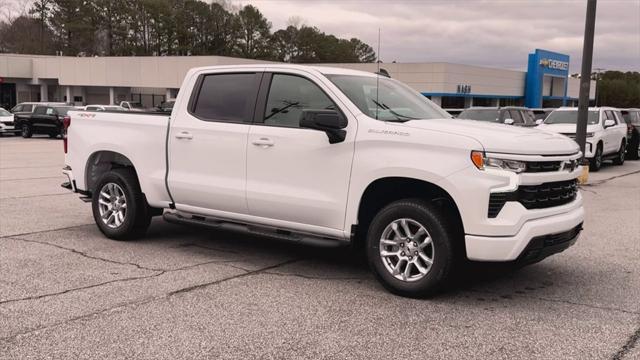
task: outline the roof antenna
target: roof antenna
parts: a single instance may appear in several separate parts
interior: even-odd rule
[[[379,27],[378,32],[378,41],[377,62],[376,83],[376,120],[378,120],[379,103],[379,88],[380,68],[380,34],[381,32]]]

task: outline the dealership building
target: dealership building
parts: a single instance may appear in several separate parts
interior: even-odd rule
[[[260,63],[261,61],[229,57],[213,56],[113,57],[77,57],[0,54],[0,106],[11,107],[20,102],[37,101],[51,101],[72,102],[77,105],[96,104],[114,104],[124,100],[139,101],[148,107],[157,106],[164,100],[174,98],[179,90],[184,76],[190,68],[204,66]],[[388,63],[380,64],[391,76],[409,85],[444,108],[464,108],[472,106],[505,106],[509,105],[526,106],[534,108],[576,105],[579,91],[579,79],[569,77],[569,55],[537,49],[529,55],[526,71],[439,62],[419,63]],[[322,64],[322,65],[376,72],[378,64],[373,63]],[[590,98],[594,99],[595,85],[592,80]]]

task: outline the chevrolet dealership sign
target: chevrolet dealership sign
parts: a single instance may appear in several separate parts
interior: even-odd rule
[[[564,61],[555,60],[551,59],[543,58],[544,59],[540,59],[540,65],[551,69],[561,70],[565,71],[568,70],[569,63]]]

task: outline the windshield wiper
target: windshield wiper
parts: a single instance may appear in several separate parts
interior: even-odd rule
[[[273,109],[271,114],[267,116],[266,116],[264,120],[266,120],[277,114],[282,112],[286,110],[291,107],[299,105],[299,102],[292,102],[283,107],[279,108]],[[284,101],[285,103],[287,102],[285,101]]]
[[[401,114],[396,112],[390,108],[390,107],[383,103],[380,103],[374,99],[371,99],[376,105],[384,110],[386,110],[396,117],[396,119],[394,120],[385,120],[388,121],[394,121],[405,122],[411,120],[419,120],[419,118],[417,118]]]

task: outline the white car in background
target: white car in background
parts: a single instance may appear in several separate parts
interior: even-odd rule
[[[591,162],[589,167],[591,171],[598,171],[605,159],[612,159],[615,165],[622,165],[625,158],[627,127],[618,109],[607,107],[595,107],[588,110],[587,128],[585,152],[585,157]],[[565,135],[575,140],[576,136],[577,116],[578,112],[578,108],[559,108],[548,115],[544,121],[537,127],[540,129]]]
[[[124,107],[116,105],[86,105],[83,109],[83,110],[88,111],[128,111]]]
[[[14,115],[8,111],[2,108],[0,108],[0,136],[1,136],[6,133],[15,133],[16,131],[14,124]]]

